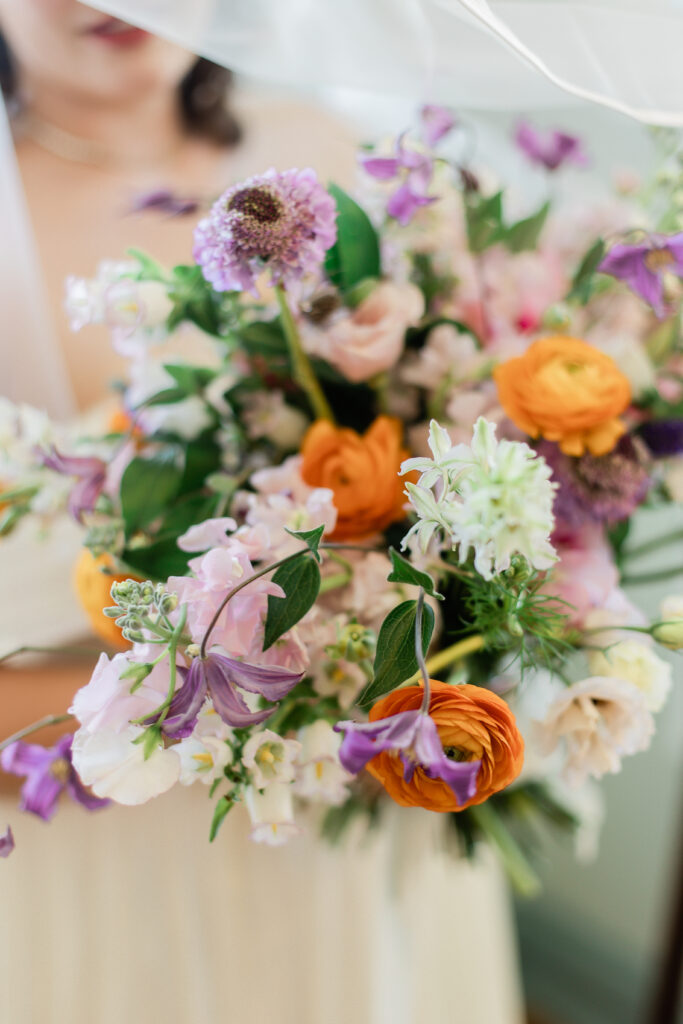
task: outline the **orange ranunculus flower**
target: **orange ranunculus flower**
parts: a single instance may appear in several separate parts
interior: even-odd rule
[[[398,476],[401,462],[410,454],[402,446],[402,426],[399,420],[386,416],[379,416],[363,436],[351,429],[337,427],[327,420],[320,420],[313,424],[304,437],[301,452],[303,458],[301,471],[304,481],[311,486],[332,489],[338,515],[337,524],[330,537],[337,540],[356,539],[368,536],[405,517],[404,481]]]
[[[521,429],[534,438],[540,435],[548,440],[557,442],[564,453],[571,456],[581,456],[587,448],[592,455],[602,455],[612,450],[626,428],[618,417],[628,406],[631,396],[630,383],[610,356],[582,340],[564,336],[543,338],[533,343],[521,357],[511,359],[495,368],[494,375],[500,400],[506,414]]]
[[[482,802],[511,783],[519,774],[523,764],[524,742],[507,702],[488,689],[468,684],[451,685],[432,680],[429,713],[435,724],[446,754],[462,761],[481,760],[475,796],[460,806],[450,786],[440,778],[430,779],[421,767],[417,767],[410,782],[404,781],[404,766],[399,756],[389,751],[380,752],[367,765],[367,770],[380,781],[392,799],[402,806],[420,806],[429,810],[444,812],[457,811]],[[391,692],[372,707],[368,718],[373,721],[420,708],[423,695],[423,686],[412,686]]]
[[[113,582],[120,582],[133,577],[129,574],[117,575],[106,572],[112,565],[112,557],[105,553],[95,558],[89,550],[84,548],[74,567],[73,580],[77,595],[95,633],[108,644],[123,649],[129,646],[114,620],[103,615],[103,608],[112,606],[110,591]]]

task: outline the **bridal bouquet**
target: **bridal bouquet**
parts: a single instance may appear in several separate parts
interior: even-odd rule
[[[484,183],[470,166],[435,152],[461,128],[445,109],[425,107],[418,132],[360,155],[362,186],[355,199],[334,184],[325,190],[311,170],[270,171],[228,188],[194,228],[194,265],[169,269],[142,252],[102,266],[95,280],[69,279],[67,307],[75,328],[103,321],[130,367],[107,429],[81,437],[26,407],[2,406],[2,533],[32,512],[46,522],[65,505],[84,528],[84,549],[74,579],[94,628],[117,653],[103,654],[70,710],[76,729],[50,750],[24,741],[32,727],[2,742],[1,768],[25,777],[21,808],[50,819],[63,789],[90,810],[106,803],[140,804],[180,784],[204,783],[212,801],[211,840],[235,805],[245,805],[256,841],[281,844],[315,821],[333,839],[355,818],[380,819],[385,799],[443,814],[467,851],[483,835],[497,846],[522,889],[535,884],[525,854],[539,820],[579,827],[592,779],[620,770],[621,758],[647,749],[671,684],[671,668],[656,647],[683,647],[683,596],[667,598],[657,622],[649,623],[621,590],[632,514],[642,505],[679,499],[683,490],[683,372],[679,304],[683,241],[679,223],[648,223],[632,198],[578,217],[552,213],[550,201],[515,218],[513,197]],[[523,124],[516,139],[528,157],[551,173],[584,157],[578,140],[557,132],[545,137]]]

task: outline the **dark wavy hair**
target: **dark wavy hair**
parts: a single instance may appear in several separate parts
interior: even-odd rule
[[[194,63],[179,84],[177,92],[179,109],[184,128],[189,133],[206,139],[220,146],[231,146],[239,141],[242,134],[241,127],[231,111],[227,101],[233,78],[232,72],[200,56]],[[19,109],[18,73],[11,52],[4,37],[0,32],[0,87],[11,114]]]

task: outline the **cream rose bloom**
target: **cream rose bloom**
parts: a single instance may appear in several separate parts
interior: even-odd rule
[[[395,365],[403,352],[406,330],[419,322],[424,310],[424,299],[421,291],[414,284],[406,283],[400,286],[388,281],[377,285],[369,295],[354,310],[345,312],[343,316],[334,318],[324,330],[310,330],[304,340],[308,351],[323,358],[354,383],[367,380]]]
[[[580,786],[590,775],[597,778],[607,773],[618,773],[621,766],[621,757],[647,749],[654,730],[654,723],[642,692],[631,683],[623,679],[595,676],[573,684],[561,693],[551,704],[543,722],[536,723],[536,742],[542,754],[550,754],[555,750],[561,740],[565,740],[567,757],[562,775],[570,786]]]
[[[626,680],[638,688],[644,696],[647,708],[650,712],[657,712],[663,707],[672,684],[672,670],[670,665],[657,655],[651,647],[641,641],[631,639],[618,642],[604,651],[594,651],[589,656],[589,668],[594,675],[616,678]]]

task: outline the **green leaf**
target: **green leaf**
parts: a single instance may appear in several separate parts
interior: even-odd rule
[[[129,248],[126,253],[140,264],[139,279],[166,282],[167,278],[165,269],[154,259],[143,251],[136,248]]]
[[[151,398],[144,400],[144,407],[173,404],[183,400],[187,397],[187,393],[182,388],[176,387],[170,387],[158,393]]]
[[[345,192],[338,185],[330,184],[327,189],[336,202],[338,214],[337,221],[337,241],[327,252],[325,260],[325,269],[329,280],[344,293],[366,278],[379,278],[381,274],[380,250],[377,234],[364,210]]]
[[[153,665],[150,663],[132,663],[119,676],[120,679],[132,679],[132,684],[130,688],[130,693],[134,693],[142,684],[144,680],[153,670]],[[119,613],[122,609],[118,609]]]
[[[203,487],[207,477],[220,468],[221,450],[213,439],[214,430],[209,430],[190,442],[184,442],[185,454],[185,465],[179,488],[181,493],[196,490]]]
[[[465,209],[469,247],[472,252],[482,252],[488,247],[501,240],[504,235],[505,230],[502,220],[502,190],[492,196],[485,198],[473,195],[466,200]]]
[[[388,582],[405,583],[423,588],[426,594],[443,601],[443,596],[435,591],[433,580],[429,574],[417,569],[395,549],[391,546],[389,553],[392,562],[393,568],[388,578]]]
[[[158,581],[165,580],[171,575],[186,575],[188,559],[192,556],[178,549],[175,538],[168,538],[145,546],[135,547],[130,547],[124,550],[122,558],[129,567],[138,575]]]
[[[567,296],[567,300],[574,300],[583,304],[588,303],[593,291],[593,277],[606,252],[606,246],[603,238],[598,238],[585,254],[573,278],[571,288]]]
[[[507,228],[502,240],[507,248],[513,253],[517,253],[527,250],[532,250],[536,248],[540,234],[547,218],[550,208],[550,204],[548,200],[538,211],[529,217],[516,222]]]
[[[152,459],[134,458],[125,469],[121,482],[120,489],[122,512],[127,537],[149,524],[163,513],[178,492],[182,477],[182,470],[172,462],[164,459]]]
[[[322,562],[319,553],[319,545],[326,527],[322,525],[312,530],[306,531],[293,531],[285,528],[285,531],[295,538],[302,540],[313,554],[318,562]]]
[[[151,755],[157,750],[162,741],[161,729],[156,725],[152,725],[147,728],[131,742],[134,744],[142,746],[144,760],[148,760]]]
[[[280,322],[278,319],[270,321],[256,321],[239,328],[236,334],[240,344],[249,354],[264,356],[268,358],[277,356],[282,357],[287,357],[288,353],[287,345]]]
[[[374,667],[374,678],[362,691],[357,701],[359,705],[363,706],[373,702],[386,693],[390,692],[415,673],[418,667],[415,651],[415,626],[417,605],[417,601],[405,601],[391,611],[382,624],[378,638]],[[423,651],[426,652],[433,632],[435,619],[430,605],[425,605],[423,612],[422,635]]]
[[[215,378],[216,372],[213,368],[183,364],[164,364],[164,370],[171,375],[181,389],[188,395],[199,393]]]
[[[284,598],[269,595],[263,649],[266,650],[299,621],[313,605],[318,595],[321,579],[317,562],[312,555],[302,553],[302,556],[281,566],[272,577],[273,582],[279,585],[285,592]]]
[[[216,804],[210,828],[209,839],[210,843],[214,841],[223,822],[233,805],[233,801],[224,795],[219,798]]]

